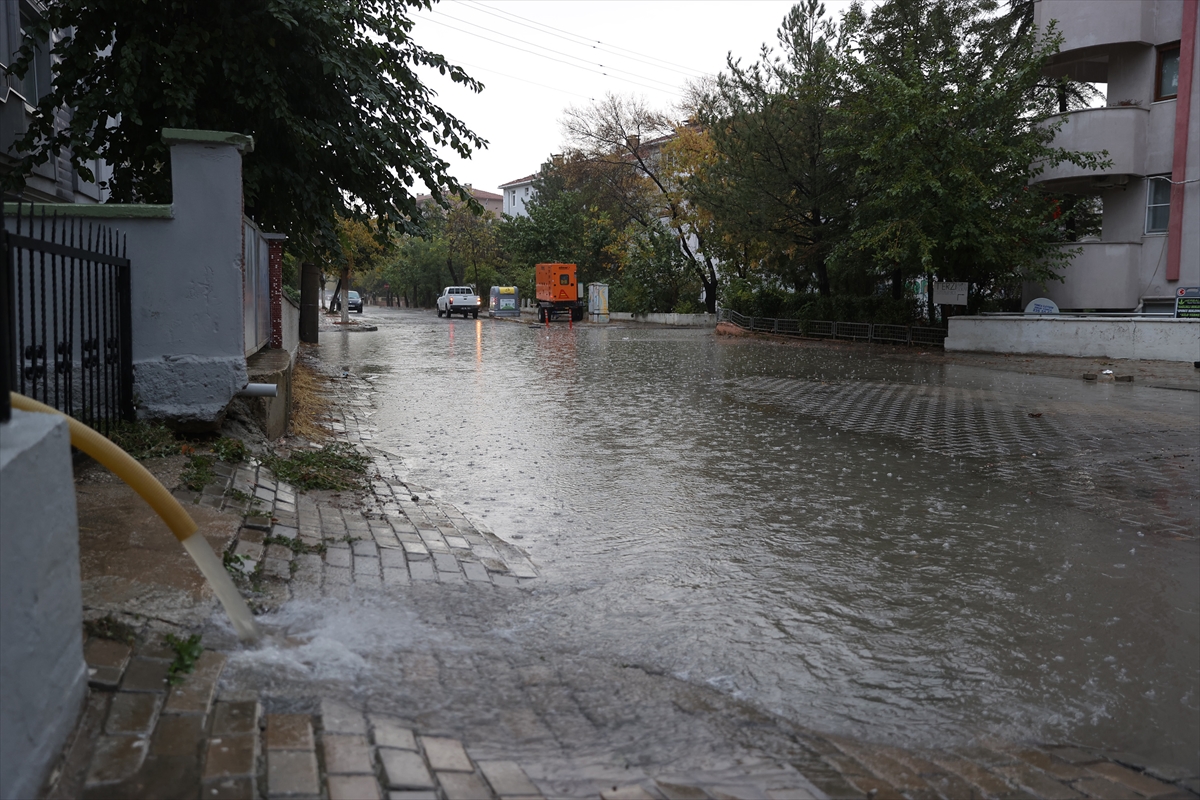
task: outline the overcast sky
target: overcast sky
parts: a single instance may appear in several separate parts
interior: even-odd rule
[[[753,60],[764,42],[775,43],[775,34],[792,4],[787,0],[442,0],[429,12],[415,14],[414,41],[460,65],[487,86],[478,96],[433,73],[426,82],[438,92],[438,103],[490,143],[467,162],[448,152],[442,154],[452,163],[452,175],[478,189],[497,192],[500,185],[536,172],[549,155],[563,150],[562,111],[571,105],[584,106],[608,93],[641,95],[653,105],[668,111],[675,105],[688,78],[722,71],[728,52],[747,61]],[[825,0],[829,12],[838,18],[850,4],[849,0]]]

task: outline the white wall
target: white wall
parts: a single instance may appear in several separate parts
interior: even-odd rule
[[[208,425],[218,421],[229,401],[246,383],[243,320],[243,281],[242,150],[253,149],[250,137],[222,132],[167,130],[163,138],[171,144],[173,203],[169,206],[107,204],[90,206],[63,204],[41,206],[46,213],[91,218],[124,234],[132,267],[132,334],[135,400],[140,417],[168,419],[178,423]]]
[[[1079,317],[1048,315],[1014,316],[973,316],[951,317],[945,347],[947,351],[967,351],[1034,354],[1191,362],[1200,360],[1200,321],[1166,318],[1106,317]]]
[[[77,516],[67,422],[55,415],[12,410],[12,421],[0,425],[0,688],[0,798],[34,798],[75,723],[87,690],[87,673],[82,650],[82,615]]]

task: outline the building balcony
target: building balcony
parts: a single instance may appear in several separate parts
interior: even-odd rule
[[[1140,302],[1140,261],[1142,244],[1138,242],[1097,242],[1070,242],[1063,247],[1081,250],[1062,272],[1063,282],[1049,281],[1044,290],[1036,284],[1027,284],[1023,292],[1026,301],[1040,296],[1049,297],[1063,310],[1133,310]]]
[[[1139,106],[1112,106],[1071,112],[1053,141],[1053,146],[1075,151],[1100,153],[1106,150],[1110,166],[1099,170],[1088,170],[1067,162],[1048,168],[1034,179],[1034,183],[1047,184],[1068,191],[1086,192],[1125,182],[1129,176],[1145,176],[1146,142],[1150,111]]]
[[[1092,50],[1098,53],[1115,45],[1139,43],[1153,44],[1156,3],[1139,0],[1108,0],[1102,4],[1072,0],[1036,0],[1034,7],[1034,20],[1038,30],[1044,31],[1052,19],[1057,21],[1057,30],[1063,37],[1058,58],[1070,57],[1074,51]]]

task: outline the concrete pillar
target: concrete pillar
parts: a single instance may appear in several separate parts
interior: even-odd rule
[[[283,348],[282,310],[283,292],[282,260],[284,235],[280,234],[263,234],[268,241],[269,254],[268,258],[269,276],[269,289],[271,313],[271,336],[269,342],[269,348],[278,349]]]
[[[82,607],[77,516],[67,422],[59,416],[13,410],[11,421],[0,425],[0,688],[0,798],[34,798],[75,724],[87,691],[87,671],[82,648]]]

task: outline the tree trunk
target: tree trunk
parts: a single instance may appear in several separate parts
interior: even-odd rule
[[[903,277],[902,270],[898,268],[892,272],[892,298],[895,300],[901,300],[903,295]]]
[[[446,264],[451,278],[451,283],[456,285],[461,284],[461,282],[455,270],[452,258],[448,256],[446,260]]]
[[[307,343],[317,343],[319,327],[319,301],[322,294],[320,283],[321,274],[319,269],[316,265],[305,261],[301,266],[301,304],[299,332],[300,340]]]
[[[348,324],[349,320],[348,295],[348,288],[350,279],[348,266],[343,268],[341,282],[342,289],[340,298],[341,312],[341,320],[343,324]]]

